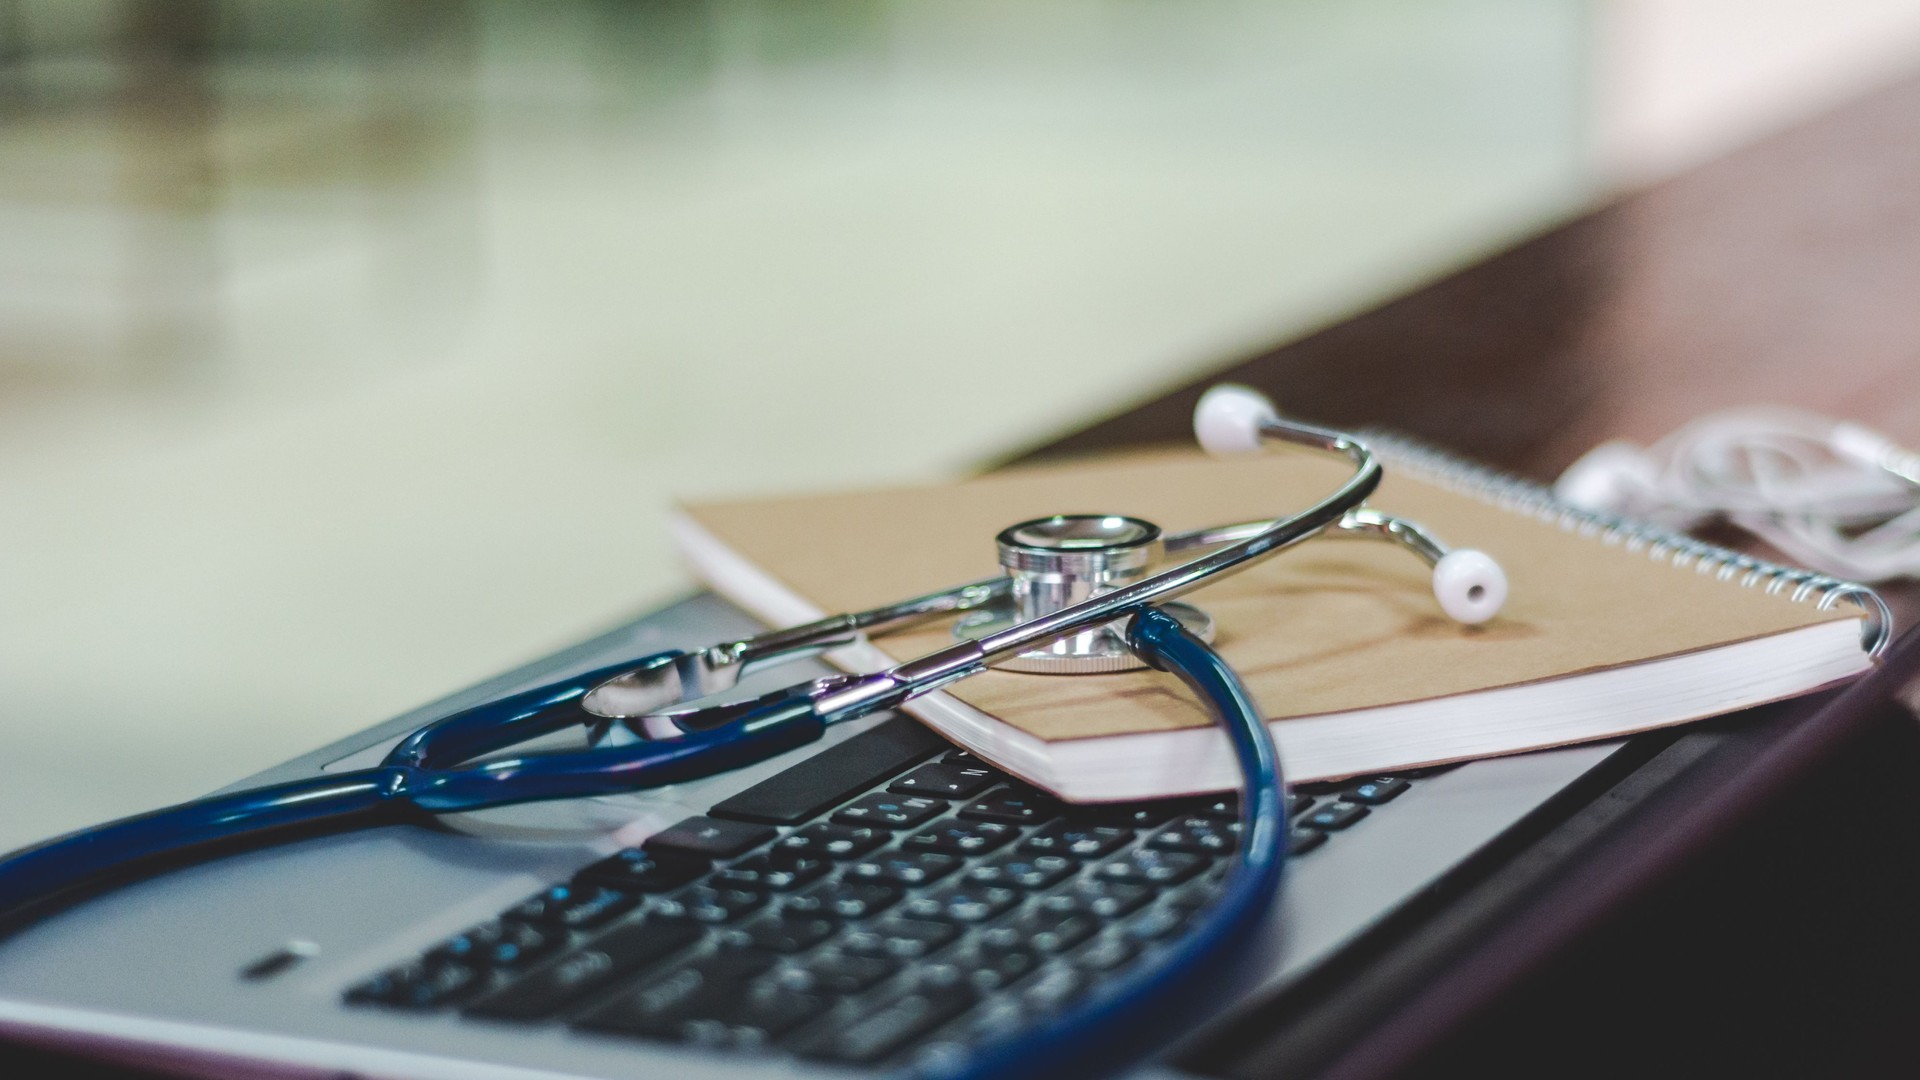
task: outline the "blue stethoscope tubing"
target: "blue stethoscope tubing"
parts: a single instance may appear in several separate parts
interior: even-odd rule
[[[377,767],[210,797],[121,820],[26,848],[0,861],[0,928],[11,929],[44,912],[112,884],[210,856],[298,836],[416,820],[422,816],[537,800],[597,795],[701,778],[752,763],[818,739],[824,728],[807,695],[793,689],[765,696],[735,725],[661,741],[514,758],[455,768],[461,761],[583,722],[578,702],[595,685],[635,666],[630,660],[487,703],[424,726],[399,744]],[[1285,853],[1285,819],[1277,754],[1260,712],[1232,670],[1209,646],[1156,608],[1141,607],[1129,619],[1127,640],[1147,662],[1184,680],[1225,727],[1240,765],[1242,838],[1237,864],[1206,914],[1153,963],[1104,988],[1048,1022],[962,1058],[922,1062],[909,1074],[942,1080],[1098,1075],[1132,1060],[1157,1039],[1181,1001],[1200,991],[1262,917],[1277,888]]]
[[[421,820],[428,816],[525,802],[602,795],[703,778],[756,762],[818,739],[825,725],[800,687],[765,696],[747,718],[708,731],[574,752],[542,753],[462,765],[471,759],[591,721],[578,704],[591,688],[637,665],[631,659],[476,706],[424,726],[397,745],[378,766],[208,797],[108,823],[29,847],[0,860],[0,931],[14,927],[53,908],[134,877],[207,857],[305,835]]]
[[[1218,1001],[1218,980],[1230,973],[1243,947],[1258,930],[1276,896],[1288,852],[1283,782],[1277,751],[1263,716],[1237,675],[1211,647],[1158,608],[1142,608],[1130,619],[1126,637],[1136,653],[1155,667],[1175,674],[1206,704],[1232,743],[1242,785],[1239,812],[1242,836],[1234,867],[1204,915],[1153,961],[1094,991],[1081,1003],[1037,1026],[985,1045],[961,1059],[923,1063],[906,1074],[924,1080],[1033,1080],[1101,1076],[1134,1062],[1168,1036],[1197,1001]]]

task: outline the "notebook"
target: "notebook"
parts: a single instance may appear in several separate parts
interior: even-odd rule
[[[1394,544],[1318,537],[1182,598],[1213,616],[1218,651],[1234,666],[1267,716],[1293,782],[1377,773],[1614,737],[1729,712],[1835,684],[1868,669],[1863,606],[1844,601],[1860,588],[1560,506],[1538,489],[1404,443],[1381,447],[1387,475],[1368,505],[1421,522],[1449,545],[1484,549],[1506,568],[1511,596],[1499,617],[1479,627],[1458,626],[1439,612],[1425,563]],[[772,625],[790,625],[997,574],[995,534],[1010,523],[1056,513],[1127,514],[1175,531],[1276,516],[1323,498],[1350,473],[1344,460],[1288,449],[1226,461],[1168,448],[1018,468],[952,484],[682,505],[671,524],[679,551],[708,586]],[[1030,674],[993,670],[916,700],[906,710],[1000,768],[1073,801],[1125,800],[1224,790],[1236,781],[1230,746],[1173,676],[1150,671],[1095,675]],[[951,627],[941,622],[855,643],[828,657],[847,671],[874,671],[951,643]]]

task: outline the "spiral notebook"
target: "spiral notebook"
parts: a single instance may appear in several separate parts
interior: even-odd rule
[[[1214,617],[1218,646],[1268,715],[1290,778],[1299,781],[1376,773],[1620,736],[1798,695],[1851,678],[1872,664],[1862,637],[1879,628],[1872,595],[1859,587],[1560,506],[1539,489],[1405,443],[1380,446],[1388,474],[1368,505],[1421,522],[1452,546],[1485,549],[1504,565],[1512,587],[1506,609],[1483,627],[1460,627],[1439,612],[1425,564],[1395,545],[1351,539],[1315,539],[1184,597]],[[1169,532],[1273,516],[1320,499],[1348,475],[1346,463],[1299,451],[1215,461],[1190,450],[1158,450],[1019,468],[949,485],[683,505],[673,525],[680,552],[707,585],[772,625],[789,625],[996,574],[995,534],[1009,523],[1060,512],[1142,516]],[[1072,801],[1103,801],[1197,793],[1230,788],[1236,776],[1228,743],[1172,676],[1148,671],[1094,676],[988,672],[912,702],[907,710],[980,757]],[[829,656],[846,670],[873,671],[951,643],[942,623],[861,641]]]

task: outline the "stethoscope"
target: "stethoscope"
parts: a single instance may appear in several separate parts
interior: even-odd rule
[[[416,729],[374,767],[209,797],[109,823],[23,849],[0,861],[0,926],[10,927],[115,883],[208,856],[290,838],[530,801],[597,796],[694,780],[751,764],[818,739],[827,727],[887,710],[994,666],[1041,672],[1099,672],[1146,665],[1175,674],[1207,705],[1235,748],[1242,783],[1241,850],[1210,909],[1178,940],[1041,1026],[985,1045],[964,1058],[922,1061],[915,1074],[954,1077],[1090,1075],[1125,1063],[1144,1050],[1169,1004],[1200,995],[1274,897],[1287,849],[1280,763],[1262,715],[1233,671],[1210,645],[1210,620],[1174,599],[1315,535],[1385,539],[1409,550],[1432,567],[1435,596],[1458,622],[1481,623],[1499,611],[1508,588],[1500,567],[1480,551],[1449,549],[1420,526],[1365,507],[1383,473],[1371,450],[1352,435],[1282,418],[1264,397],[1243,387],[1219,386],[1203,395],[1194,415],[1197,440],[1212,454],[1245,454],[1273,440],[1343,455],[1353,471],[1331,494],[1292,516],[1164,536],[1153,524],[1126,516],[1071,514],[1019,523],[996,538],[1005,575],[889,605],[689,651],[674,650],[609,665],[455,713]],[[871,675],[828,675],[744,700],[711,702],[754,666],[818,654],[862,635],[957,612],[954,643]],[[585,728],[589,749],[495,757],[518,745],[576,727]],[[1187,562],[1149,573],[1163,554],[1202,551]]]

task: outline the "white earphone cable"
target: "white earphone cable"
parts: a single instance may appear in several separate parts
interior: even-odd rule
[[[1867,428],[1793,409],[1754,407],[1716,412],[1689,423],[1646,450],[1623,441],[1601,444],[1570,466],[1554,485],[1556,496],[1572,505],[1646,520],[1678,530],[1690,530],[1712,520],[1723,520],[1757,535],[1810,568],[1867,583],[1920,575],[1920,457]]]

